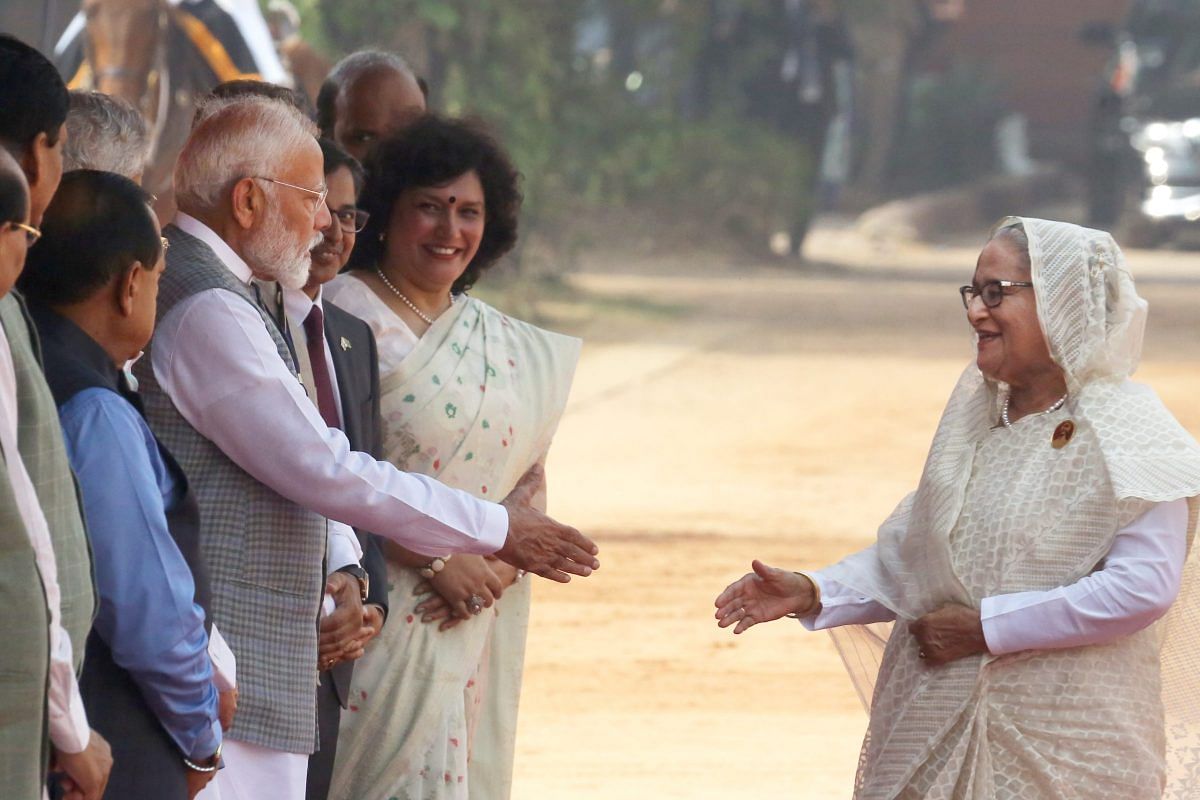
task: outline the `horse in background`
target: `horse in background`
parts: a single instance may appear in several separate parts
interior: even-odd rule
[[[72,23],[56,50],[56,64],[71,89],[90,89],[117,96],[131,103],[145,117],[150,134],[147,166],[142,185],[157,198],[156,207],[161,219],[174,211],[172,183],[175,161],[188,136],[196,105],[217,83],[238,78],[261,78],[255,61],[234,20],[212,0],[196,0],[175,6],[165,0],[82,0],[82,24]]]

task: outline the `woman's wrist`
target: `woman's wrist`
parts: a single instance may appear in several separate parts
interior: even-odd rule
[[[821,603],[820,588],[816,580],[806,572],[798,571],[794,573],[799,578],[795,610],[787,615],[792,618],[798,619],[810,616],[818,611]]]

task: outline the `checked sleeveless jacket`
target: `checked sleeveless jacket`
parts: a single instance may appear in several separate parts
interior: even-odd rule
[[[316,747],[317,623],[323,591],[327,520],[277,493],[244,471],[186,421],[155,379],[151,366],[153,340],[135,370],[152,430],[177,459],[190,480],[201,509],[200,545],[211,572],[212,602],[210,614],[237,657],[239,707],[229,737],[278,750],[306,754]],[[292,359],[287,344],[269,316],[259,307],[251,290],[239,282],[206,244],[172,225],[163,230],[171,244],[158,295],[158,316],[161,321],[181,301],[212,288],[231,292],[255,308],[276,345],[280,357],[291,367]]]

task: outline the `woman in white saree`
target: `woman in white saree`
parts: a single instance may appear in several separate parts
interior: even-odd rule
[[[1005,799],[1012,798],[1151,798],[1196,796],[1200,718],[1194,701],[1198,664],[1196,556],[1189,554],[1200,494],[1200,448],[1148,388],[1128,380],[1139,360],[1147,306],[1137,294],[1119,249],[1107,234],[1063,223],[1009,217],[1000,223],[980,257],[972,285],[960,289],[977,342],[977,358],[958,381],[938,428],[918,487],[879,529],[877,544],[817,573],[794,573],[755,562],[752,572],[729,586],[716,600],[718,624],[741,633],[755,624],[793,615],[811,629],[834,629],[848,665],[876,664],[879,674],[867,676],[870,719],[857,774],[855,798]],[[867,658],[862,626],[895,620],[882,654]]]
[[[429,116],[379,146],[371,162],[359,205],[371,214],[348,272],[327,289],[330,298],[368,322],[376,335],[380,360],[385,457],[406,471],[420,472],[485,498],[504,498],[528,468],[543,462],[566,401],[580,347],[579,341],[520,322],[463,293],[515,242],[520,197],[516,173],[497,144],[474,124]],[[343,717],[330,797],[336,800],[508,798],[529,605],[529,582],[501,561],[462,555],[444,561],[393,548],[387,550],[391,619],[355,669],[352,704]]]

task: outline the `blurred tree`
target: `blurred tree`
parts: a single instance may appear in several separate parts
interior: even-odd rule
[[[813,204],[797,188],[810,184],[828,118],[823,100],[804,95],[803,81],[824,76],[822,63],[814,74],[802,62],[826,58],[824,50],[804,48],[808,32],[795,26],[811,8],[835,5],[825,0],[528,0],[518,4],[455,0],[299,0],[307,29],[316,26],[333,56],[367,45],[400,51],[429,81],[433,108],[482,116],[496,128],[525,175],[526,227],[549,237],[580,226],[559,224],[591,212],[652,207],[691,216],[704,229],[736,230],[761,245],[770,232],[805,222]],[[810,129],[820,136],[801,136]]]

